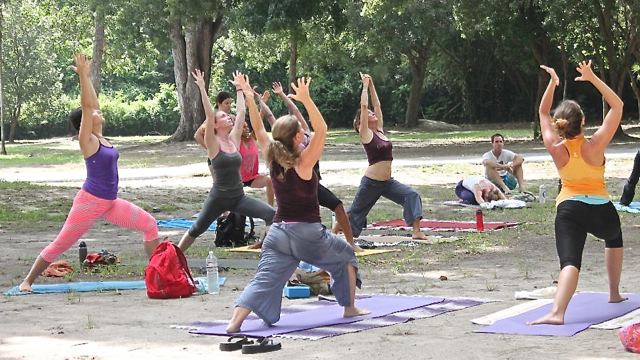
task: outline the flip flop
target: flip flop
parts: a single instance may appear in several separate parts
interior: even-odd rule
[[[258,340],[258,344],[244,345],[242,347],[242,354],[249,354],[264,353],[278,350],[282,347],[280,342],[274,342],[269,338],[263,338]]]
[[[253,344],[253,340],[248,340],[247,336],[233,336],[229,338],[227,342],[224,342],[220,343],[219,347],[221,351],[233,351],[242,349],[244,345]],[[232,340],[235,339],[240,339],[236,341]]]

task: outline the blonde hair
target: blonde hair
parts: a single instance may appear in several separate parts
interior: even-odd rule
[[[300,132],[301,126],[296,117],[292,115],[286,115],[277,119],[273,126],[272,131],[273,140],[268,147],[266,163],[270,166],[273,161],[276,161],[286,171],[296,166],[301,152],[295,145],[294,140],[296,134]],[[283,175],[278,173],[278,178],[282,179]]]
[[[499,193],[500,189],[499,191],[497,188],[493,188],[495,189],[489,191],[487,194],[487,201],[496,201],[500,199]]]
[[[552,124],[558,135],[562,138],[567,139],[571,139],[579,135],[582,131],[582,120],[584,119],[584,115],[579,104],[573,100],[563,100],[553,112],[553,122]]]

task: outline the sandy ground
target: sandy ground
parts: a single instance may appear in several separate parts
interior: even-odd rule
[[[514,239],[511,246],[475,255],[455,246],[442,248],[453,253],[447,260],[432,261],[428,270],[407,273],[395,272],[370,264],[362,265],[363,294],[398,293],[409,295],[486,298],[500,301],[407,323],[314,341],[304,340],[278,339],[283,345],[282,350],[268,354],[252,355],[219,352],[218,344],[227,339],[220,337],[191,335],[187,331],[170,328],[175,324],[228,319],[233,310],[233,302],[253,274],[251,270],[233,269],[220,275],[228,278],[219,295],[201,295],[176,300],[149,300],[144,291],[133,291],[0,297],[0,359],[228,359],[243,358],[272,359],[290,358],[317,359],[533,359],[623,359],[637,357],[621,348],[617,331],[587,330],[570,338],[480,334],[472,332],[481,327],[470,323],[471,319],[492,313],[520,303],[514,299],[514,292],[550,286],[558,272],[552,228],[536,237],[521,238],[517,229],[507,229]],[[7,232],[0,229],[3,250],[0,254],[0,280],[6,289],[19,282],[30,266],[34,257],[57,233],[57,229],[42,231]],[[143,258],[137,234],[107,226],[99,226],[90,231],[84,239],[91,248],[113,249],[132,258]],[[171,194],[175,186],[202,188],[201,197],[210,184],[207,178],[191,177],[161,177],[154,184],[138,179],[124,180],[122,185],[128,198],[142,197],[147,192]],[[637,219],[632,215],[623,215],[626,251],[622,283],[623,292],[640,292],[639,260]],[[607,285],[602,242],[587,240],[579,289],[583,291],[606,291]],[[327,183],[345,186],[358,185],[360,174],[357,168],[350,177],[343,172],[328,171],[324,177]],[[400,180],[412,183],[452,184],[451,176],[428,176],[424,178],[400,171]],[[557,174],[546,164],[530,164],[530,179],[553,179]],[[607,172],[619,182],[630,171],[630,160]],[[73,197],[76,188],[61,188],[59,196]],[[78,250],[75,246],[62,257],[75,260]],[[175,230],[161,232],[177,240],[183,231]],[[284,300],[283,306],[307,300]],[[438,280],[442,274],[448,277],[447,281]],[[75,185],[74,179],[62,184]],[[555,215],[550,205],[550,219]]]

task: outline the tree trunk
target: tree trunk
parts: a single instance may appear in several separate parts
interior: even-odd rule
[[[172,53],[174,61],[174,73],[180,111],[180,122],[174,134],[167,140],[171,142],[192,140],[195,133],[204,120],[204,112],[198,88],[191,78],[191,73],[196,69],[202,70],[205,75],[205,83],[208,91],[211,73],[211,57],[213,44],[221,28],[223,21],[222,14],[214,20],[208,18],[192,21],[183,26],[181,20],[175,19],[171,22],[170,35],[172,46]]]
[[[422,48],[417,51],[408,50],[405,54],[408,58],[412,76],[410,91],[405,118],[405,126],[408,128],[413,128],[418,126],[419,121],[421,98],[428,60],[428,51]]]
[[[96,95],[99,94],[101,81],[100,78],[102,64],[105,45],[104,22],[105,18],[104,13],[99,6],[94,13],[94,36],[93,43],[92,66],[90,76]]]
[[[297,42],[293,33],[291,30],[290,58],[289,61],[289,84],[288,88],[290,94],[294,90],[291,88],[291,84],[296,82],[297,70],[297,56],[298,58],[297,49]]]
[[[9,143],[14,143],[15,136],[15,132],[17,127],[18,120],[20,116],[21,111],[20,110],[21,105],[17,105],[17,108],[16,108],[12,111],[10,125],[9,139]]]
[[[634,77],[633,71],[629,70],[629,72],[630,84],[636,98],[637,105],[638,107],[638,111],[640,112],[640,89],[638,86],[638,81],[636,77]],[[639,120],[640,118],[640,114],[639,115]]]
[[[3,4],[4,3],[0,2],[0,140],[1,146],[0,153],[3,155],[7,155],[5,143],[4,118],[4,99],[3,74],[2,70],[4,61],[2,48],[3,32],[4,34],[3,27]]]

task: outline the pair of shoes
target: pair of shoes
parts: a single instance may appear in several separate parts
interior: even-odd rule
[[[264,353],[273,351],[278,350],[282,347],[280,342],[275,342],[267,337],[259,338],[255,344],[253,340],[249,340],[246,336],[231,336],[227,342],[220,343],[220,351],[231,351],[242,350],[242,354],[249,354]],[[235,339],[239,339],[240,340],[232,341]]]
[[[635,195],[635,185],[630,184],[627,180],[624,185],[623,190],[619,203],[623,206],[629,206],[631,202],[632,202]]]

